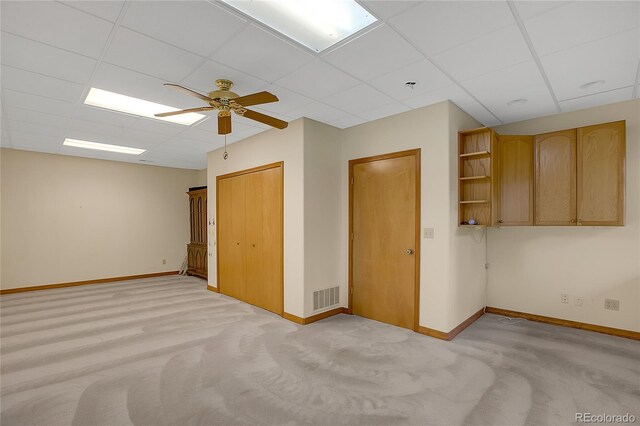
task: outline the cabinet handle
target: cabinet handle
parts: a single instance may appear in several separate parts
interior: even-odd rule
[[[503,220],[499,220],[498,223],[504,223],[504,221]]]
[[[571,223],[575,223],[577,221],[575,219],[571,219],[570,221]]]

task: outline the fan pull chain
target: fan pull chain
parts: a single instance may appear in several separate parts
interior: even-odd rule
[[[226,160],[227,160],[228,156],[228,153],[226,149],[227,147],[227,136],[225,133],[224,138],[224,150],[225,148],[223,155],[223,159]]]

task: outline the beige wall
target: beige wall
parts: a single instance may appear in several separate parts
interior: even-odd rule
[[[7,149],[2,149],[1,162],[1,289],[178,270],[186,254],[185,246],[189,240],[189,218],[186,191],[196,180],[196,171],[39,153]]]
[[[340,166],[341,150],[340,129],[308,119],[304,119],[304,286],[304,317],[323,311],[313,312],[313,292],[315,291],[344,284],[338,266],[343,255],[340,251],[341,229],[340,225],[341,213],[341,170]],[[347,300],[347,285],[342,285],[340,298],[343,302]]]
[[[480,123],[475,120],[453,103],[449,103],[449,155],[451,167],[449,178],[449,187],[451,191],[450,206],[451,245],[450,280],[450,293],[448,323],[448,329],[442,331],[449,331],[454,328],[486,305],[486,294],[487,276],[485,268],[486,258],[486,229],[478,230],[458,227],[458,212],[459,206],[457,193],[458,189],[458,131],[481,127]]]
[[[452,155],[457,158],[457,128],[476,127],[478,123],[447,101],[437,104],[349,128],[343,131],[342,162],[342,182],[348,182],[348,160],[417,148],[421,148],[421,236],[424,228],[434,228],[434,239],[421,239],[420,274],[420,325],[441,331],[448,332],[482,306],[477,294],[484,287],[484,247],[475,245],[470,234],[457,232],[457,180],[453,183],[457,173]],[[348,283],[348,185],[342,185],[341,235],[342,239],[341,283]],[[460,263],[456,258],[468,252],[482,259],[479,261]],[[478,278],[469,283],[463,283],[461,279],[478,274]],[[458,267],[465,269],[462,275],[453,269]],[[471,295],[463,292],[468,287],[473,290]],[[477,268],[481,261],[482,269]]]
[[[206,186],[207,184],[207,169],[203,169],[201,170],[197,170],[196,175],[196,179],[194,183],[194,186]]]
[[[215,217],[216,205],[216,177],[222,175],[284,160],[284,308],[286,312],[300,317],[304,316],[304,181],[303,169],[304,161],[303,138],[303,118],[289,123],[288,129],[280,130],[272,129],[230,145],[227,149],[229,156],[227,160],[223,159],[223,148],[208,153],[208,209],[210,221]],[[217,272],[215,226],[209,226],[209,285],[217,287]]]
[[[640,100],[625,102],[501,126],[496,129],[500,134],[535,134],[618,120],[626,120],[627,141],[626,164],[626,227],[506,227],[488,230],[488,249],[489,259],[487,305],[496,307],[630,330],[640,331],[640,146]],[[620,312],[604,311],[604,298],[620,299]],[[574,306],[575,296],[585,297],[584,307]],[[561,292],[572,296],[569,304],[560,303]]]

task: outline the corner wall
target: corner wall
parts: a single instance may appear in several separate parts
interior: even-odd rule
[[[304,123],[304,290],[304,317],[311,316],[324,310],[313,312],[313,292],[319,290],[337,286],[341,287],[340,302],[348,301],[346,287],[341,282],[341,276],[338,267],[342,254],[340,250],[341,231],[340,222],[342,205],[341,204],[341,148],[340,129],[305,118]]]
[[[285,130],[272,129],[231,144],[226,148],[229,155],[227,160],[223,159],[223,148],[208,153],[208,216],[209,223],[216,218],[216,177],[222,175],[284,160],[284,311],[300,317],[304,316],[304,210],[304,141],[303,118],[291,122]],[[217,287],[217,251],[215,226],[209,226],[208,235],[208,248],[209,258],[208,281],[210,286]]]
[[[470,242],[470,235],[457,235],[457,170],[452,155],[457,158],[457,128],[477,127],[477,122],[446,100],[440,103],[366,123],[343,130],[342,154],[341,253],[341,284],[348,285],[348,160],[418,148],[421,148],[421,236],[425,227],[434,228],[434,239],[421,239],[420,274],[420,325],[443,332],[448,332],[473,313],[465,314],[476,307],[479,298],[476,293],[483,288],[484,276],[484,256],[482,256],[482,269],[476,271],[476,265],[466,262],[464,275],[454,275],[454,268],[458,266],[455,256],[464,256],[467,248],[473,252],[483,252]],[[470,283],[463,283],[465,276],[478,274],[479,278]],[[472,297],[466,293],[467,286],[473,289]],[[461,301],[457,299],[460,293],[465,293]],[[451,184],[456,175],[455,185]]]
[[[495,307],[640,332],[640,106],[640,99],[505,125],[495,129],[499,134],[537,134],[611,121],[626,120],[626,227],[555,227],[539,226],[490,228],[488,234],[488,253],[489,259],[487,305]],[[604,310],[604,298],[620,299],[620,312]],[[569,304],[562,304],[560,300],[561,292],[571,295]],[[585,297],[583,307],[575,306],[575,296]]]
[[[196,183],[197,171],[23,151],[3,148],[1,152],[1,288],[5,289],[125,276],[179,270],[186,255],[186,245],[189,241],[189,216],[187,190]]]

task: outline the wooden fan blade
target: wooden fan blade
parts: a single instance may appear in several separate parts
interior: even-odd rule
[[[219,115],[218,118],[218,134],[223,135],[231,133],[231,116],[229,115]]]
[[[164,83],[164,85],[187,93],[202,100],[208,102],[213,101],[215,100],[205,95],[199,93],[180,85],[171,83]]]
[[[277,96],[265,91],[262,91],[233,99],[234,102],[242,107],[254,105],[275,102],[279,100]]]
[[[176,111],[162,113],[154,114],[157,117],[164,117],[176,115],[201,111],[207,111],[215,109],[214,107],[200,107],[196,108],[193,108]]]
[[[249,110],[245,110],[244,114],[239,114],[245,117],[268,125],[279,129],[283,129],[287,127],[288,123],[284,121],[278,119],[255,111]]]

